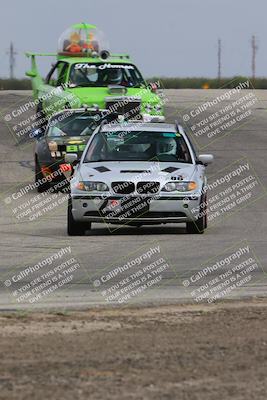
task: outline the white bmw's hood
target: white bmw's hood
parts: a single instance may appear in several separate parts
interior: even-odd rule
[[[199,166],[191,164],[167,162],[126,162],[122,161],[108,162],[104,162],[86,163],[82,164],[75,175],[79,180],[86,181],[100,181],[105,183],[115,181],[146,181],[168,180],[172,177],[178,177],[183,180],[190,180],[194,179],[196,174],[199,175]]]

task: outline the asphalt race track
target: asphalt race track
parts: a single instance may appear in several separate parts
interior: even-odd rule
[[[77,308],[107,304],[105,296],[114,292],[110,284],[117,286],[117,290],[125,285],[121,280],[135,274],[130,280],[137,279],[137,270],[162,256],[166,265],[159,280],[159,273],[151,277],[151,283],[146,290],[137,289],[129,302],[154,304],[184,301],[193,301],[207,290],[221,284],[214,293],[220,293],[236,281],[234,275],[239,270],[238,285],[222,297],[264,296],[266,292],[267,253],[266,248],[267,226],[266,196],[267,176],[266,167],[267,159],[267,91],[252,91],[258,100],[247,106],[250,112],[234,126],[224,126],[223,134],[216,132],[211,139],[207,139],[204,132],[196,136],[198,151],[202,153],[212,153],[216,160],[208,168],[209,182],[213,182],[215,177],[227,177],[219,182],[210,197],[215,204],[233,193],[232,181],[227,181],[230,172],[245,165],[240,176],[234,178],[235,190],[243,188],[237,196],[242,196],[235,205],[219,204],[213,210],[224,208],[220,215],[214,213],[214,218],[203,235],[186,235],[184,225],[170,225],[139,227],[110,226],[94,224],[85,237],[68,237],[66,233],[66,200],[58,193],[55,206],[32,221],[26,215],[18,217],[18,206],[25,210],[29,204],[36,204],[37,190],[31,190],[15,200],[11,196],[33,181],[33,142],[26,135],[16,136],[13,120],[6,116],[30,99],[31,93],[15,91],[9,92],[0,91],[0,142],[1,168],[0,172],[1,210],[0,308],[9,309],[47,307],[52,308]],[[181,120],[200,105],[225,93],[221,90],[166,90],[168,121]],[[48,291],[51,286],[49,270],[74,257],[76,267],[67,271],[62,269],[61,285],[54,290]],[[196,117],[200,121],[211,115],[209,123],[219,117],[213,114],[228,106],[233,100],[226,98]],[[29,272],[28,268],[34,266],[61,251],[59,259],[51,260]],[[46,284],[31,294],[37,299],[30,303],[28,297],[22,295],[42,283]],[[207,265],[212,266],[202,274],[196,275]],[[126,265],[130,264],[123,272],[117,268]],[[237,254],[237,258],[229,260],[231,254]],[[249,254],[253,261],[245,263]],[[36,295],[42,291],[44,295],[38,299]],[[224,194],[215,196],[216,190]],[[147,258],[139,259],[144,253]],[[30,113],[24,113],[22,120]],[[244,180],[239,185],[237,179]],[[202,284],[207,286],[200,290]],[[256,181],[255,186],[249,184]],[[234,266],[236,270],[228,270]],[[243,266],[237,266],[244,261]],[[63,248],[65,253],[61,256]]]

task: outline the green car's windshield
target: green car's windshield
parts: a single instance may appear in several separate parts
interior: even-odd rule
[[[50,120],[49,125],[47,132],[47,136],[51,137],[74,136],[90,136],[99,124],[99,120],[98,116],[94,116],[86,113],[87,112],[81,113],[70,113],[66,112],[65,114],[60,114],[54,117]]]
[[[111,161],[148,161],[177,162],[192,163],[190,153],[184,138],[177,133],[173,132],[159,132],[147,131],[143,132],[133,131],[112,131],[110,132],[100,132],[95,135],[87,151],[84,162]]]
[[[90,63],[79,63],[75,64],[71,67],[70,76],[70,87],[74,86],[85,87],[106,87],[110,85],[120,85],[126,87],[140,87],[145,83],[140,73],[134,65],[128,64],[112,64],[108,63],[99,63],[94,64]]]

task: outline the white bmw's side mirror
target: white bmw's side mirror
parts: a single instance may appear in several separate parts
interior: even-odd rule
[[[214,160],[214,156],[211,154],[200,154],[198,157],[198,162],[199,160],[202,164],[206,165],[211,164]]]
[[[65,156],[65,162],[70,164],[74,164],[76,161],[77,163],[78,157],[76,153],[66,153]]]

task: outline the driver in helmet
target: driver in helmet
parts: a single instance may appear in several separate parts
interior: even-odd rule
[[[176,156],[177,152],[177,144],[175,138],[165,138],[159,142],[159,154],[165,154],[172,155]]]
[[[104,79],[107,84],[119,85],[122,84],[123,78],[123,74],[121,69],[112,69],[107,72],[105,77]]]

